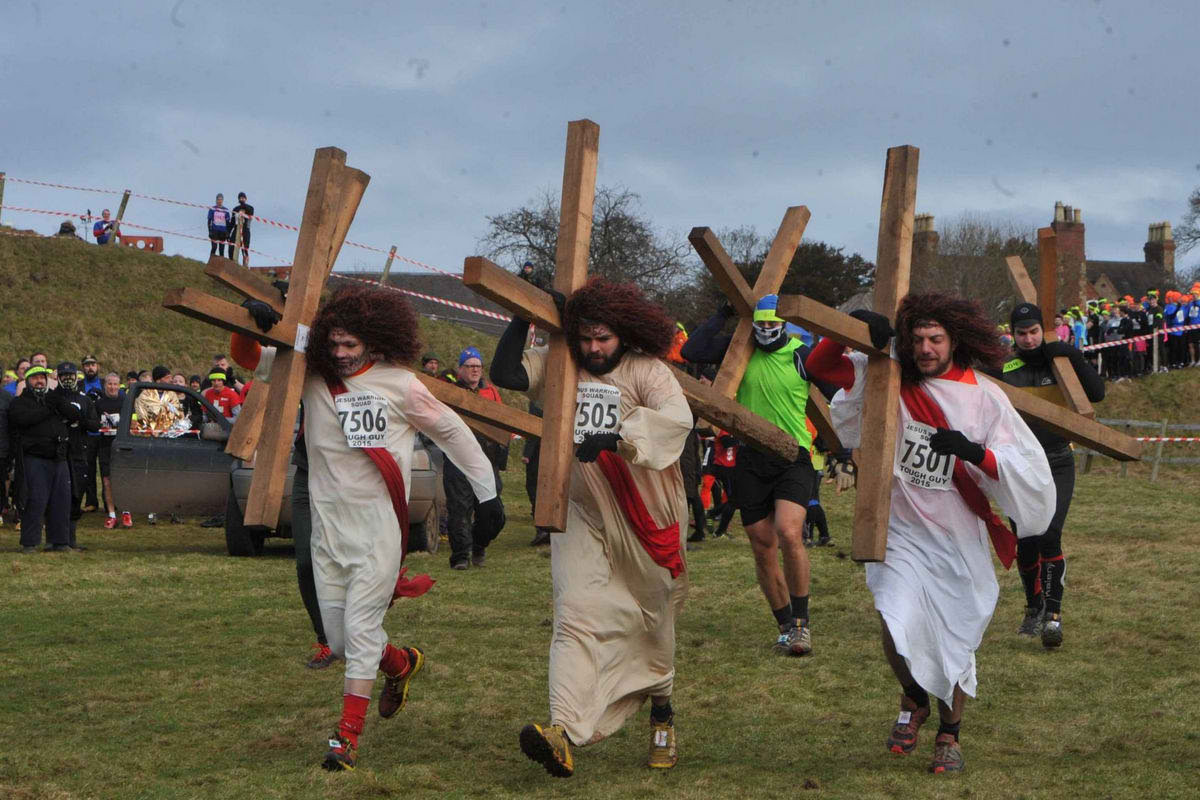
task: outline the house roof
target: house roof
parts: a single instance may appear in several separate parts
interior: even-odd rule
[[[1152,288],[1161,288],[1165,279],[1163,271],[1158,264],[1152,262],[1122,261],[1104,261],[1086,260],[1086,276],[1088,281],[1094,284],[1100,280],[1102,276],[1107,276],[1119,296],[1129,295],[1135,298],[1139,298]]]

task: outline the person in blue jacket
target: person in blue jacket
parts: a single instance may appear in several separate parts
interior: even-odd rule
[[[227,241],[232,225],[232,218],[230,210],[223,205],[223,194],[217,193],[215,200],[215,204],[208,209],[207,216],[208,237],[210,241],[210,257],[218,254],[226,258]],[[228,257],[234,256],[231,247]]]

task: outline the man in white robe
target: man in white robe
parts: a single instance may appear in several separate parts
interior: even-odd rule
[[[975,655],[999,597],[988,537],[1008,566],[1015,555],[1015,538],[990,510],[988,497],[1016,522],[1018,532],[1043,531],[1055,509],[1055,491],[1043,449],[999,388],[976,374],[972,366],[996,366],[1005,353],[979,305],[940,294],[907,295],[897,312],[897,351],[903,377],[885,561],[866,565],[866,579],[881,617],[884,653],[902,687],[901,711],[886,745],[894,753],[909,754],[916,748],[918,731],[930,714],[929,694],[938,698],[940,725],[930,772],[960,771],[964,764],[958,739],[965,697],[977,691]],[[843,347],[827,339],[811,354],[808,372],[842,386],[830,411],[844,444],[858,448],[867,357],[859,352],[846,357]],[[881,347],[892,334],[887,319],[870,312],[855,312],[871,325],[873,339]]]
[[[676,328],[664,311],[645,300],[634,286],[593,280],[565,301],[564,326],[578,371],[576,422],[577,459],[571,471],[567,531],[551,535],[551,567],[555,615],[549,666],[550,722],[527,725],[519,734],[522,751],[556,777],[570,777],[574,768],[571,747],[592,744],[614,733],[650,697],[651,742],[648,767],[666,769],[677,763],[671,699],[674,674],[675,622],[688,592],[680,522],[687,520],[687,503],[678,461],[693,423],[690,409],[670,368],[659,359],[669,348]],[[527,392],[539,405],[544,384],[546,347],[522,351],[530,323],[515,318],[499,342],[490,373],[494,385]]]

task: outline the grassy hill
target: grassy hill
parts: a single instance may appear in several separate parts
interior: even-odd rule
[[[10,369],[18,357],[40,350],[48,353],[52,364],[62,360],[80,361],[85,354],[95,354],[104,370],[128,371],[163,364],[187,374],[200,373],[209,366],[212,354],[229,350],[229,334],[161,307],[162,296],[170,287],[191,286],[236,302],[241,300],[203,274],[204,263],[179,256],[167,256],[123,248],[94,246],[77,239],[3,235],[14,230],[0,226],[0,361]],[[428,350],[437,353],[446,366],[468,345],[476,345],[489,361],[497,338],[445,321],[422,320],[422,337]]]

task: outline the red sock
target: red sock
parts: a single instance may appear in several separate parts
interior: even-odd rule
[[[357,748],[358,736],[362,732],[365,720],[365,716],[368,709],[370,698],[347,693],[343,695],[343,708],[342,715],[339,725],[339,731],[342,736],[347,739]]]
[[[387,644],[382,654],[379,668],[390,677],[396,677],[402,675],[409,669],[410,661],[406,650]]]

